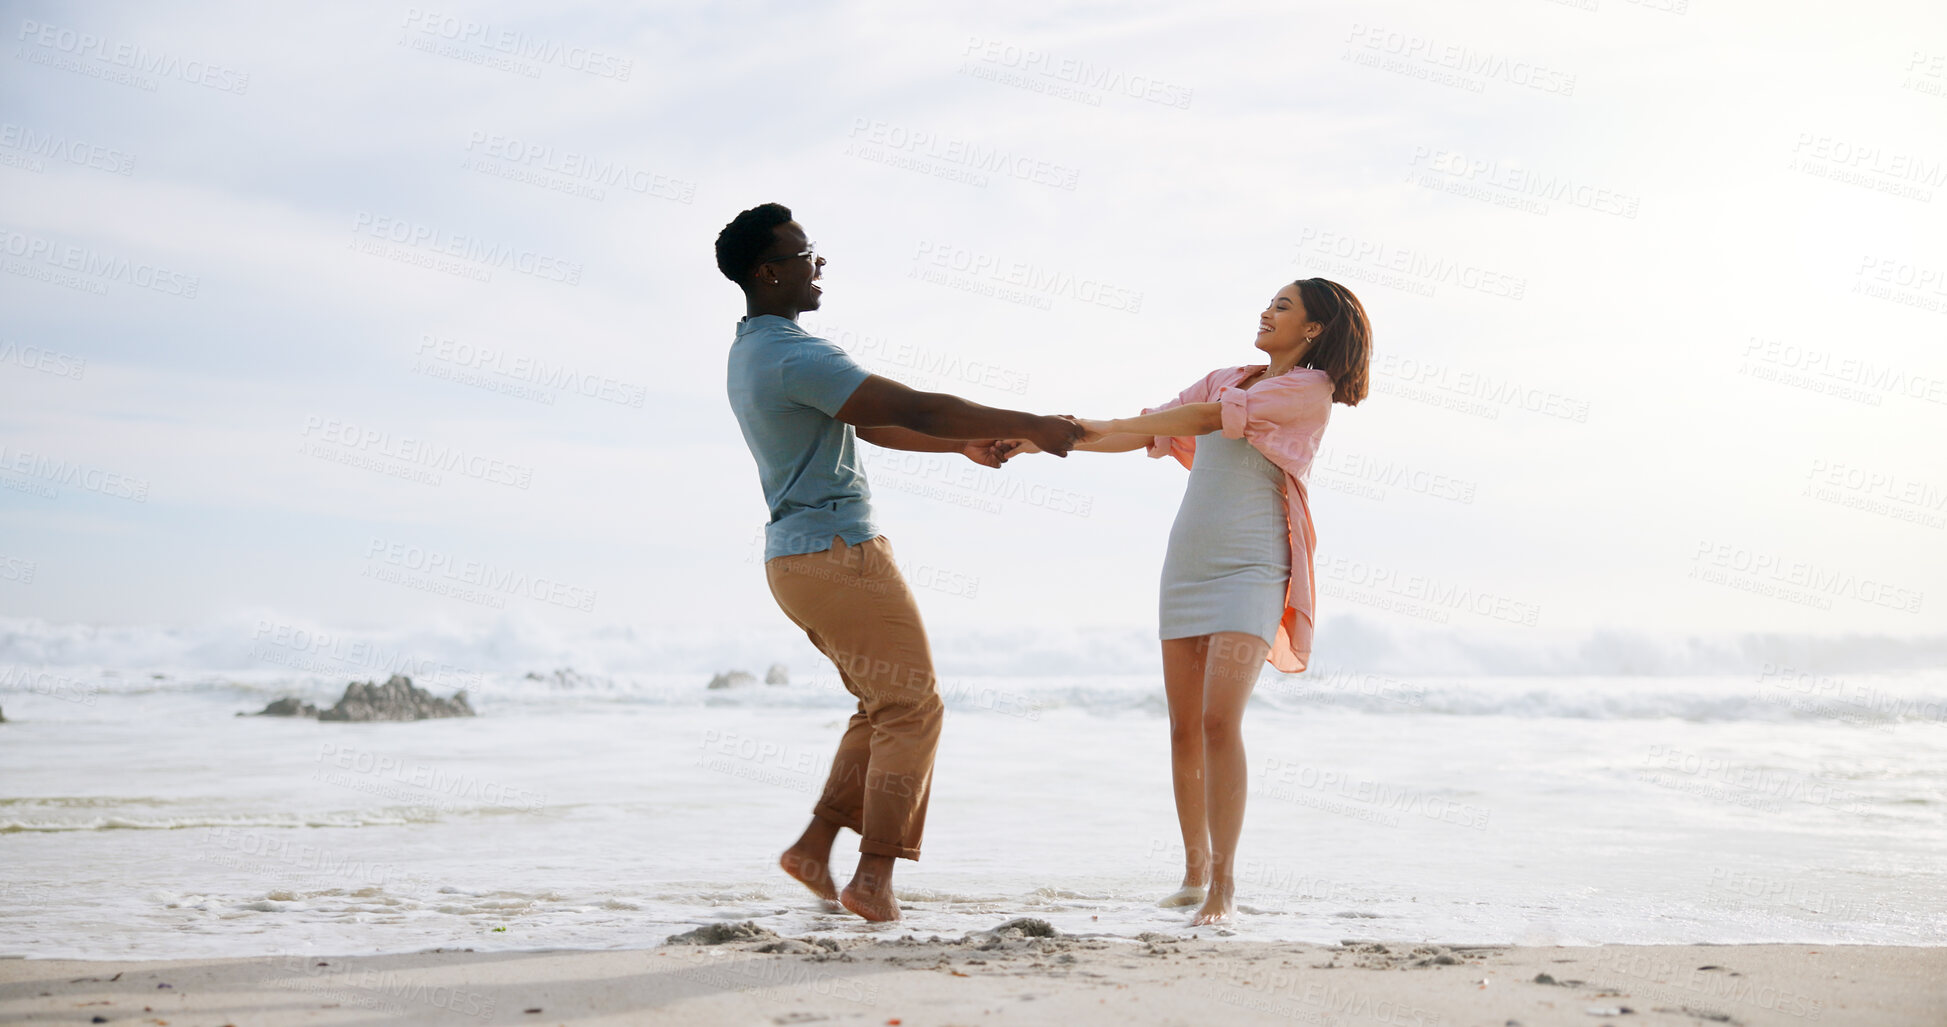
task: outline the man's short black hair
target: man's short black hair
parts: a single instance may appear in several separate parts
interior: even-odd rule
[[[775,203],[765,203],[739,213],[720,233],[715,244],[717,266],[724,275],[739,286],[747,289],[761,255],[775,243],[774,228],[792,220],[792,212],[785,206]]]

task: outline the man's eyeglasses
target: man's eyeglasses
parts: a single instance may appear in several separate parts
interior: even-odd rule
[[[780,261],[801,258],[807,258],[815,265],[819,259],[815,250],[815,243],[808,243],[807,248],[800,252],[792,254],[773,257],[760,261],[760,265]]]

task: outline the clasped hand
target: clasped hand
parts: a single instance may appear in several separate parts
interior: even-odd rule
[[[1050,452],[1063,457],[1072,448],[1094,442],[1111,433],[1107,420],[1077,418],[1071,415],[1060,415],[1049,420],[1068,422],[1067,431],[1057,431],[1056,437],[1064,443],[1060,449],[1045,447],[1030,439],[1001,439],[969,440],[962,451],[976,463],[992,468],[999,468],[1012,457],[1026,453]]]

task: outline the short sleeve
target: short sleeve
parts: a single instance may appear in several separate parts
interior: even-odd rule
[[[779,366],[783,396],[834,417],[857,388],[871,374],[841,347],[825,339],[809,338],[789,344]]]
[[[1176,398],[1153,407],[1146,407],[1140,412],[1146,415],[1193,403],[1214,401],[1218,379],[1235,371],[1227,368],[1215,370],[1179,393]],[[1147,455],[1153,458],[1173,456],[1187,469],[1192,465],[1195,449],[1195,438],[1185,436],[1154,436],[1147,448]]]
[[[1228,386],[1220,389],[1216,399],[1220,403],[1222,431],[1225,438],[1249,440],[1263,455],[1295,477],[1303,474],[1310,466],[1330,413],[1335,384],[1325,371],[1301,367],[1279,377],[1263,380],[1247,390]]]

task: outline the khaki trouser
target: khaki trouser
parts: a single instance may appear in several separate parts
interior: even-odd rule
[[[862,834],[860,853],[918,859],[943,711],[927,640],[916,603],[894,561],[889,542],[882,535],[851,547],[836,535],[829,551],[773,558],[765,563],[769,586],[781,609],[836,666],[846,689],[859,701],[845,730],[814,815]]]

